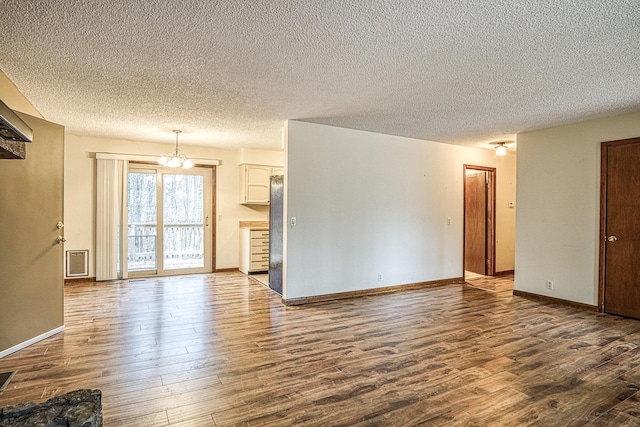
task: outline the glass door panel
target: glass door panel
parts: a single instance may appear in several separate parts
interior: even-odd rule
[[[155,172],[129,172],[128,179],[128,271],[134,271],[157,270],[157,203],[156,176]]]
[[[163,173],[163,245],[164,263],[162,267],[166,270],[200,268],[205,267],[205,253],[204,236],[205,226],[204,203],[204,180],[202,175],[173,174]]]

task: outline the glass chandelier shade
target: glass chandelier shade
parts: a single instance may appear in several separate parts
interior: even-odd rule
[[[181,167],[185,169],[193,168],[194,164],[186,155],[179,152],[179,147],[178,136],[181,131],[179,130],[175,130],[173,131],[176,135],[175,152],[169,152],[165,154],[165,155],[158,159],[158,163],[163,166],[174,168]]]

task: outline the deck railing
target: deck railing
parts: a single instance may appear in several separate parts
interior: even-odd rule
[[[204,245],[203,224],[189,223],[187,224],[165,224],[163,228],[164,250],[164,270],[200,267],[204,266]],[[128,271],[141,270],[153,270],[158,268],[157,261],[157,246],[156,225],[147,223],[130,223],[128,229]]]

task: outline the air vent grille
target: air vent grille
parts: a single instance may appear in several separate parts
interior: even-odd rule
[[[88,276],[88,250],[83,250],[79,251],[67,251],[67,270],[66,275],[67,277],[82,276]]]

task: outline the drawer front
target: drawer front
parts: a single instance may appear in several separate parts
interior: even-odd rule
[[[268,254],[269,252],[269,247],[267,246],[256,246],[251,248],[251,252],[252,256],[255,254]]]
[[[269,265],[268,261],[260,261],[258,262],[251,262],[250,266],[250,270],[253,271],[264,271],[268,270]]]
[[[250,261],[253,262],[260,262],[264,261],[268,262],[269,258],[269,254],[267,253],[258,253],[256,254],[252,253],[251,256]]]
[[[269,230],[251,230],[250,235],[251,239],[255,239],[266,238],[268,241],[269,235]]]
[[[251,246],[254,247],[263,246],[268,248],[269,244],[269,239],[267,238],[252,238],[251,241]]]

